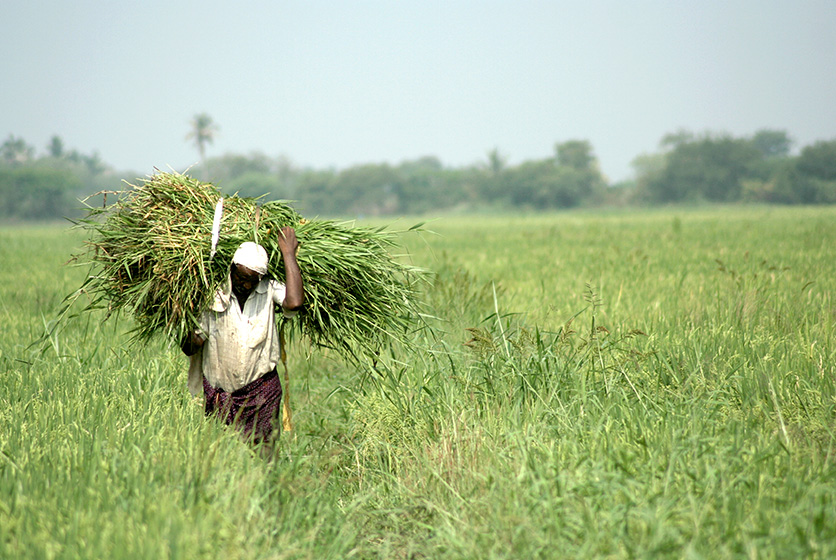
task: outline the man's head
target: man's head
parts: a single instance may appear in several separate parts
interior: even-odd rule
[[[257,285],[261,278],[267,273],[268,257],[266,250],[261,246],[252,242],[245,242],[238,248],[233,257],[230,275],[231,279],[233,292],[238,296],[248,296]]]

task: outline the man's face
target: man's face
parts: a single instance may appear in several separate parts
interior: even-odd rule
[[[232,289],[236,296],[248,296],[260,281],[261,277],[258,273],[240,264],[233,264],[231,270],[231,277]]]

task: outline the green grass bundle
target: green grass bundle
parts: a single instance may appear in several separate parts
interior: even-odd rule
[[[260,205],[257,199],[225,196],[217,252],[210,258],[214,209],[221,195],[217,188],[182,174],[158,172],[140,184],[120,193],[116,203],[102,208],[90,208],[87,216],[77,224],[90,232],[86,252],[76,258],[91,265],[91,271],[83,285],[68,301],[87,293],[91,299],[85,310],[105,308],[111,313],[128,312],[135,320],[133,340],[145,343],[157,334],[179,343],[196,326],[198,318],[227,277],[234,252],[243,241],[254,241],[263,245],[269,254],[269,275],[284,282],[284,269],[277,241],[281,226],[295,227],[300,244],[297,257],[306,293],[306,303],[298,319],[300,330],[316,344],[337,349],[350,358],[358,358],[358,352],[373,356],[385,342],[402,337],[416,316],[415,284],[421,275],[418,269],[400,261],[391,251],[397,248],[396,233],[382,229],[360,228],[332,221],[304,219],[286,203],[274,200]]]

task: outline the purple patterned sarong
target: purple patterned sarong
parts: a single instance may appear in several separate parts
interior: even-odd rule
[[[204,376],[203,383],[205,402],[205,416],[214,414],[230,426],[234,424],[242,430],[246,439],[251,439],[255,443],[270,441],[275,425],[280,423],[282,387],[275,369],[234,392],[229,393],[220,388],[212,387]]]

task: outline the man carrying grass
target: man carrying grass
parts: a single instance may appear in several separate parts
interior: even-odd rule
[[[282,388],[276,369],[281,354],[280,343],[275,318],[275,306],[281,305],[284,317],[294,317],[304,302],[304,290],[297,260],[298,241],[293,227],[283,227],[279,233],[278,244],[284,264],[286,285],[267,277],[268,255],[263,247],[251,242],[242,243],[234,255],[226,285],[215,294],[213,303],[201,316],[198,329],[182,345],[183,352],[190,357],[189,389],[195,396],[203,387],[206,416],[216,414],[228,424],[234,424],[241,428],[246,438],[255,442],[270,442],[275,423],[279,420]]]

